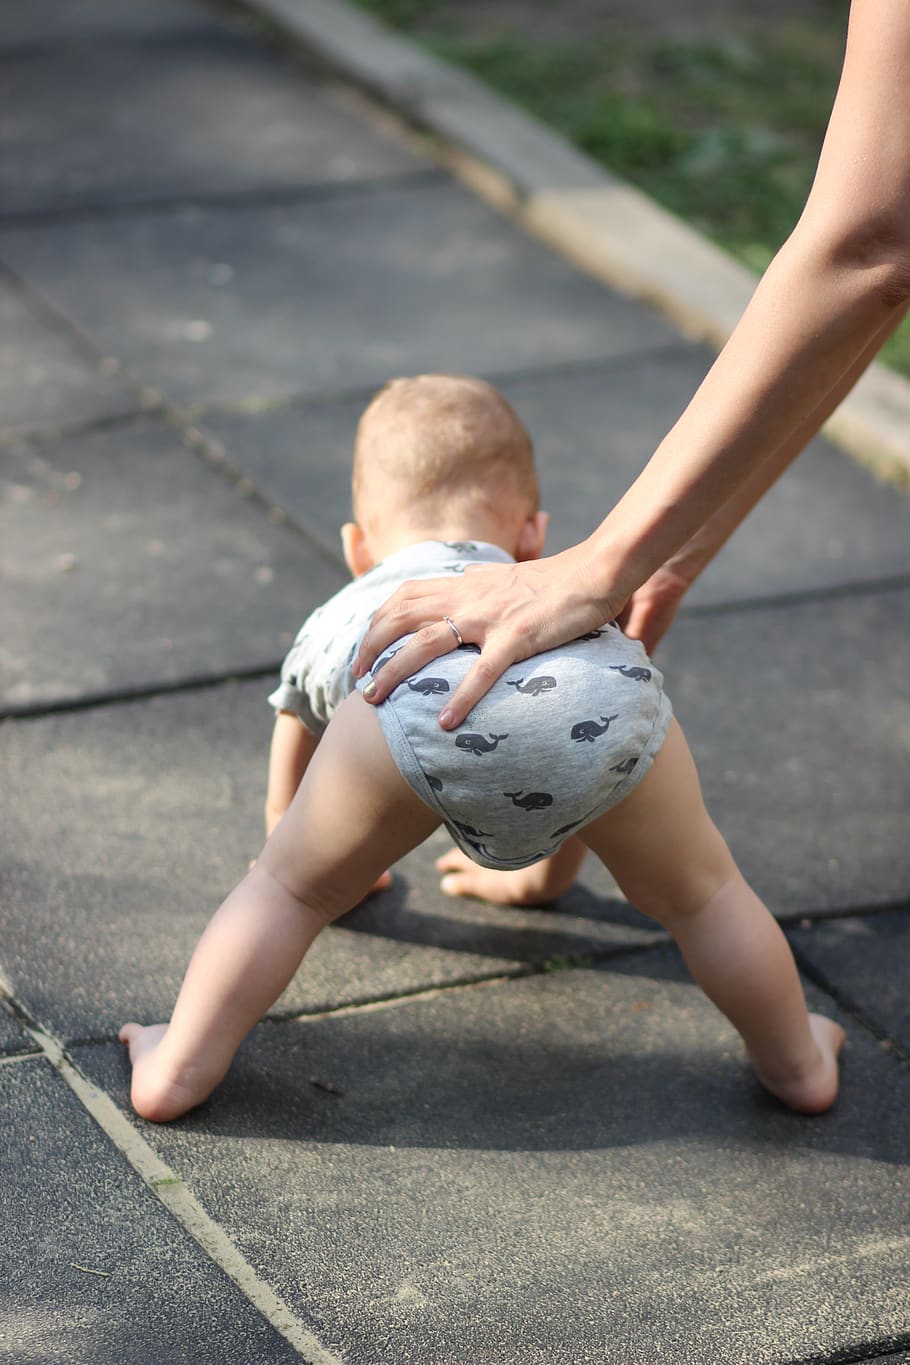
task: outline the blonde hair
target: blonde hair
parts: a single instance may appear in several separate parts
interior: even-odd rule
[[[359,421],[355,443],[352,486],[355,520],[364,525],[375,502],[397,505],[410,516],[430,522],[458,505],[484,510],[487,515],[498,515],[506,503],[512,511],[517,499],[526,504],[528,513],[538,510],[539,491],[530,436],[510,404],[491,385],[480,379],[454,374],[428,374],[391,380],[376,393]]]

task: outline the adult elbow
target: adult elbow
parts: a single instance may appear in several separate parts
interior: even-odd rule
[[[900,220],[889,220],[863,226],[843,234],[835,244],[834,257],[836,264],[855,273],[861,281],[863,292],[889,310],[904,308],[910,301],[910,223]]]

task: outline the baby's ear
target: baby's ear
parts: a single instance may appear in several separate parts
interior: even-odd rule
[[[550,517],[548,512],[538,511],[526,519],[520,531],[515,557],[518,562],[537,559],[542,555]]]
[[[341,535],[344,558],[353,577],[358,578],[375,566],[375,562],[367,546],[365,534],[358,524],[351,522],[344,524],[341,529]]]

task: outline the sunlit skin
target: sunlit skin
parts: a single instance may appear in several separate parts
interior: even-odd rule
[[[268,841],[247,875],[216,912],[193,954],[169,1024],[125,1023],[120,1032],[133,1064],[131,1098],[137,1113],[152,1121],[170,1121],[205,1100],[224,1077],[243,1038],[286,988],[318,933],[364,898],[393,863],[423,842],[440,825],[440,815],[410,789],[393,761],[376,711],[355,691],[338,707],[319,741],[287,713],[277,717],[267,803]],[[808,1012],[793,957],[781,929],[743,878],[703,804],[697,774],[681,730],[674,719],[650,770],[622,801],[588,824],[550,859],[512,873],[473,867],[452,852],[439,861],[445,891],[519,904],[546,903],[570,886],[588,849],[601,859],[630,901],[673,935],[697,983],[739,1032],[758,1080],[775,1096],[798,1113],[817,1114],[832,1106],[838,1089],[837,1056],[845,1038],[838,1024]],[[503,475],[497,499],[488,499],[461,470],[460,454],[446,465],[440,454],[422,470],[420,487],[443,478],[445,499],[390,494],[386,477],[354,498],[359,520],[343,527],[344,555],[355,578],[397,549],[432,538],[492,542],[527,564],[542,552],[547,521],[525,479]],[[461,382],[450,377],[426,376],[402,384],[447,393]],[[428,520],[427,508],[446,508],[444,521]],[[407,406],[393,428],[399,443]],[[425,429],[437,430],[431,409]]]

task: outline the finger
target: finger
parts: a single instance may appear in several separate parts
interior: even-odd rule
[[[390,887],[393,880],[391,871],[387,870],[381,874],[379,878],[375,881],[368,894],[372,894],[381,891]]]
[[[403,636],[440,621],[448,612],[442,603],[449,599],[440,596],[440,589],[452,591],[452,579],[438,580],[420,580],[403,584],[375,611],[367,631],[362,640],[352,667],[355,677],[359,678],[365,675],[387,647]]]
[[[141,1026],[134,1022],[128,1022],[123,1025],[119,1031],[118,1035],[119,1041],[129,1044],[140,1030]]]
[[[458,646],[451,628],[442,619],[420,630],[385,662],[379,661],[382,665],[363,689],[365,699],[374,704],[381,702],[401,683],[436,658],[449,653]]]
[[[633,602],[623,629],[629,638],[639,640],[650,655],[653,651],[673,620],[675,611],[657,607],[653,604],[642,603],[637,605]]]
[[[439,724],[445,730],[453,730],[463,723],[473,708],[499,678],[510,664],[526,657],[526,653],[507,648],[493,649],[487,646],[439,714]]]

